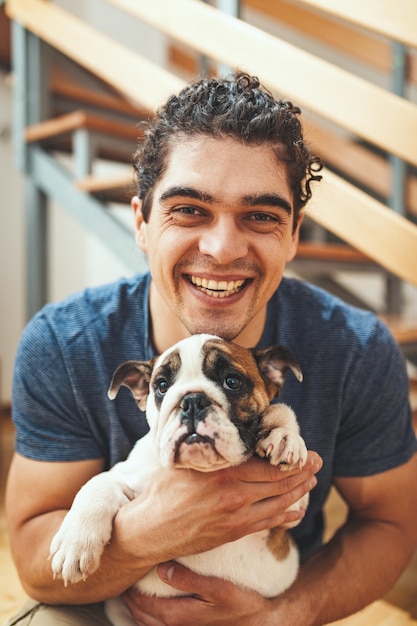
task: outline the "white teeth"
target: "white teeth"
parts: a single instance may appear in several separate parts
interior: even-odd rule
[[[191,282],[196,286],[200,287],[206,293],[214,297],[223,298],[237,292],[243,286],[245,282],[244,280],[228,281],[218,281],[211,279],[210,280],[196,276],[191,276]]]

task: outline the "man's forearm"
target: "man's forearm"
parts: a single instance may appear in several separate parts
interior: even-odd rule
[[[289,626],[318,626],[329,623],[355,613],[390,590],[409,561],[413,552],[413,545],[404,535],[396,525],[386,522],[362,522],[348,521],[336,534],[332,540],[307,562],[303,565],[295,583],[284,595],[275,601],[277,612],[275,616],[285,615],[285,624]]]
[[[23,586],[27,594],[34,599],[50,604],[85,604],[100,601],[107,598],[117,596],[149,571],[153,564],[140,563],[138,559],[133,559],[122,552],[119,545],[112,541],[104,550],[99,569],[84,581],[65,587],[62,580],[53,580],[53,574],[50,560],[48,560],[50,542],[55,531],[64,517],[65,511],[56,511],[27,522],[25,528],[19,535],[19,545],[15,547],[14,554]]]

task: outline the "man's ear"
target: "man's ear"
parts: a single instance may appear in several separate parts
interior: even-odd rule
[[[303,221],[304,217],[304,212],[300,211],[294,230],[292,234],[292,239],[290,247],[288,253],[287,257],[286,262],[289,263],[293,260],[296,255],[298,247],[300,232],[301,225]]]
[[[147,246],[147,232],[146,234],[147,227],[142,211],[143,202],[138,196],[134,196],[131,201],[131,205],[134,215],[135,240],[139,248],[145,253],[148,251]]]

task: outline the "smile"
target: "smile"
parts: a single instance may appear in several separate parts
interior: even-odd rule
[[[190,276],[191,283],[206,294],[213,297],[222,298],[233,295],[242,289],[246,281],[245,280],[227,281],[218,281],[210,279],[210,280],[196,276]]]

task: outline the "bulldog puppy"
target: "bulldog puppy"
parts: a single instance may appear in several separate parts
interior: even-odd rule
[[[265,457],[274,465],[282,464],[284,470],[302,466],[306,463],[307,451],[293,411],[285,404],[270,405],[270,401],[280,393],[286,371],[290,368],[298,380],[303,380],[300,368],[289,351],[284,346],[276,346],[263,350],[248,350],[211,335],[195,335],[178,343],[158,357],[149,362],[129,361],[121,364],[114,373],[108,394],[113,400],[122,385],[129,388],[139,408],[145,410],[150,428],[149,433],[137,442],[127,460],[92,478],[79,492],[51,544],[50,555],[54,577],[63,578],[65,585],[84,580],[98,568],[104,547],[110,541],[113,520],[119,509],[142,492],[159,468],[187,468],[207,472],[240,464],[254,454]],[[292,584],[298,572],[298,552],[285,526],[255,533],[200,554],[186,556],[177,560],[198,573],[225,579],[269,597],[277,596]],[[155,568],[136,584],[142,592],[163,596],[181,595],[178,591],[160,581]],[[135,624],[119,598],[106,602],[108,616],[116,626],[130,626]],[[308,496],[304,496],[292,509],[307,508]]]

